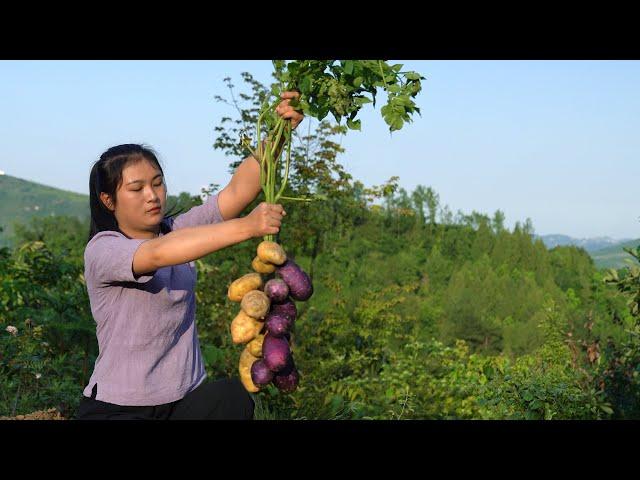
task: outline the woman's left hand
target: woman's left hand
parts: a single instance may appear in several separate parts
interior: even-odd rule
[[[300,112],[296,111],[293,107],[288,104],[290,99],[299,97],[299,93],[294,91],[288,91],[281,94],[281,98],[283,99],[280,103],[276,108],[276,111],[280,116],[282,118],[291,120],[291,124],[292,130],[296,128],[301,122],[304,118],[304,115]]]

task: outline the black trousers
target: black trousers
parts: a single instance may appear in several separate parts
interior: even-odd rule
[[[252,420],[254,413],[254,402],[250,395],[236,377],[229,379],[221,379],[214,381],[206,380],[194,390],[178,401],[155,406],[123,406],[96,400],[97,389],[98,385],[94,386],[91,398],[83,396],[74,419],[79,420],[213,420]]]

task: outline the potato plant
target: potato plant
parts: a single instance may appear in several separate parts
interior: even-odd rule
[[[300,96],[289,103],[306,115],[322,121],[330,112],[339,124],[345,118],[348,129],[360,130],[362,121],[356,118],[362,107],[371,102],[375,108],[377,91],[381,87],[387,94],[387,102],[381,109],[381,113],[391,132],[401,129],[406,122],[411,122],[413,113],[421,114],[413,99],[421,90],[422,75],[412,71],[402,72],[402,64],[390,65],[384,60],[296,60],[292,61],[274,60],[274,76],[280,82],[274,84],[263,102],[255,127],[255,134],[253,138],[246,132],[242,135],[241,144],[261,163],[260,178],[266,203],[276,203],[281,200],[310,202],[312,198],[286,197],[282,195],[286,187],[290,168],[292,131],[290,121],[279,116],[274,110],[281,101],[281,94],[286,91],[297,91]],[[280,158],[285,150],[286,154],[282,179],[278,179],[283,164]],[[264,240],[273,240],[273,235],[267,235]]]
[[[292,129],[290,120],[280,117],[275,110],[284,91],[297,91],[299,95],[289,104],[306,115],[321,120],[331,113],[339,124],[345,118],[348,129],[360,130],[362,122],[356,117],[363,106],[371,102],[375,108],[377,90],[381,87],[387,94],[387,103],[381,109],[381,113],[391,132],[401,129],[405,122],[410,122],[412,113],[421,113],[413,100],[420,91],[422,76],[415,72],[402,72],[402,64],[390,65],[384,60],[274,60],[274,77],[278,80],[264,100],[260,109],[253,139],[244,131],[240,143],[260,162],[260,182],[266,202],[274,204],[284,200],[309,202],[323,197],[301,198],[283,196],[287,183],[291,162]],[[311,279],[274,239],[274,235],[266,235],[251,263],[255,273],[248,274],[233,282],[229,289],[229,299],[241,303],[241,311],[231,324],[231,332],[234,343],[246,343],[239,365],[242,383],[249,392],[256,392],[271,382],[283,393],[296,390],[299,380],[289,342],[297,312],[294,301],[306,301],[314,294]],[[268,280],[263,283],[261,275],[268,275]],[[285,150],[286,154],[284,162],[280,159]],[[253,343],[259,337],[259,343]]]

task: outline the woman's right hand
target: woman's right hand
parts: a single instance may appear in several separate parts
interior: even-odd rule
[[[261,237],[266,235],[275,234],[279,232],[283,216],[287,214],[281,204],[269,204],[265,202],[261,202],[253,211],[244,218],[252,237]]]

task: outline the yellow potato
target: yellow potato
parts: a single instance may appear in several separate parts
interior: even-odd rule
[[[264,339],[264,334],[259,334],[252,340],[248,343],[246,347],[249,352],[256,357],[262,357],[262,347]]]
[[[251,367],[254,362],[258,360],[258,358],[254,356],[245,348],[240,356],[239,367],[240,380],[247,391],[255,393],[261,389],[253,383],[251,377]]]
[[[263,274],[267,274],[275,272],[276,268],[276,265],[262,262],[257,255],[253,260],[251,264],[252,268],[257,272]]]
[[[264,292],[257,290],[253,290],[246,293],[242,298],[241,305],[242,310],[248,315],[256,319],[263,319],[269,311],[270,305],[270,299]]]
[[[240,302],[246,293],[250,291],[257,290],[263,287],[262,279],[259,273],[250,273],[243,276],[231,283],[228,290],[228,297],[231,301]]]
[[[260,332],[264,324],[250,316],[241,310],[231,323],[230,328],[233,343],[237,344],[246,343],[254,339]]]
[[[264,263],[269,263],[277,265],[282,265],[287,259],[286,254],[281,246],[275,242],[269,241],[262,241],[258,246],[257,250],[257,254],[260,260]]]

